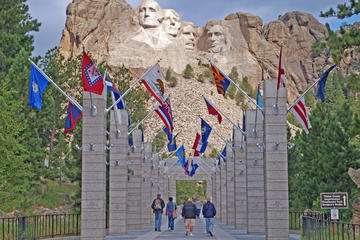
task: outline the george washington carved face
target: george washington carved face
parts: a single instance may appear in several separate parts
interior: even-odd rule
[[[163,16],[159,5],[156,1],[152,0],[144,0],[139,7],[139,19],[140,25],[144,27],[145,28],[155,28],[159,26],[160,26],[162,19]]]

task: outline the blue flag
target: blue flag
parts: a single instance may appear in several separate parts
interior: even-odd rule
[[[193,160],[191,160],[191,165],[192,169],[190,173],[191,178],[194,174],[195,174],[197,169],[199,166],[196,162],[194,165]]]
[[[75,124],[81,116],[82,114],[81,110],[75,105],[69,101],[69,103],[67,111],[67,115],[65,123],[65,128],[64,130],[65,134],[66,134],[73,129],[75,129]]]
[[[207,124],[201,117],[201,141],[202,143],[206,143],[208,138],[210,134],[212,129],[209,124]]]
[[[177,158],[178,156],[178,161],[180,162],[181,166],[185,167],[185,152],[183,144],[176,152]]]
[[[259,106],[259,107],[263,108],[264,107],[263,102],[263,98],[260,92],[260,90],[258,87],[257,96],[257,103]]]
[[[113,92],[115,100],[116,101],[121,97],[121,93],[120,92],[110,80],[109,80],[106,76],[105,81],[107,87],[107,91],[109,91]],[[120,109],[125,109],[125,103],[124,99],[121,99],[117,105],[117,108]]]
[[[168,138],[169,141],[173,140],[172,139],[172,132],[169,132],[166,126],[165,127],[164,125],[163,130],[166,134]]]
[[[133,134],[131,133],[128,137],[128,143],[130,147],[133,147]],[[130,130],[131,126],[131,119],[130,112],[128,112],[128,127]]]
[[[226,164],[226,146],[227,148],[226,144],[220,156],[223,160]]]
[[[168,147],[168,151],[171,152],[176,150],[177,149],[176,142],[176,138],[179,133],[175,135],[169,142],[167,146]]]
[[[48,80],[42,75],[36,67],[32,65],[31,68],[30,80],[29,95],[29,105],[30,105],[36,108],[41,109],[42,105],[42,99],[43,93],[46,88],[48,84]]]
[[[325,100],[325,86],[327,79],[328,75],[333,68],[335,68],[336,64],[334,64],[320,76],[320,79],[317,94],[317,98],[321,99],[322,102],[326,101]]]

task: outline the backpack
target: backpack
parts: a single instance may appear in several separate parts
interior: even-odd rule
[[[161,200],[159,199],[155,199],[155,210],[161,210],[162,209],[161,204]]]

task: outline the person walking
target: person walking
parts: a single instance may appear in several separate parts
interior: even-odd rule
[[[157,231],[161,232],[161,223],[163,210],[165,206],[163,199],[161,199],[161,194],[157,194],[157,198],[153,200],[151,207],[153,210],[154,215],[155,213],[155,231]]]
[[[211,237],[215,236],[213,234],[214,221],[214,217],[216,214],[216,210],[214,205],[211,201],[211,199],[212,198],[208,197],[206,202],[203,207],[202,212],[205,219],[206,225],[206,231]]]
[[[193,202],[191,198],[189,198],[187,202],[184,205],[182,209],[182,216],[185,222],[186,228],[186,236],[188,236],[189,232],[189,228],[190,230],[190,236],[194,235],[192,234],[195,223],[195,218],[198,217],[198,214],[196,206]]]
[[[169,201],[166,206],[166,216],[168,216],[168,229],[169,231],[173,231],[174,229],[174,220],[176,217],[176,210],[177,208],[176,203],[173,202],[173,198],[171,197],[169,197]]]
[[[201,200],[200,202],[199,200],[195,202],[196,208],[197,208],[197,212],[198,214],[196,215],[200,216],[201,210],[202,206],[203,208],[203,203],[202,205]]]

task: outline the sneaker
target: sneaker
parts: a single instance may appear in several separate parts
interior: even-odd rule
[[[157,231],[157,228],[155,228],[155,231]]]
[[[159,232],[161,232],[160,228],[158,231]]]
[[[190,232],[190,236],[193,236],[192,232]]]
[[[213,233],[211,232],[209,232],[210,236],[213,237]]]
[[[185,235],[188,236],[188,231],[186,231]]]

